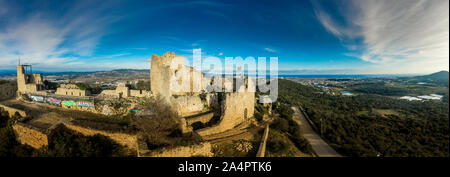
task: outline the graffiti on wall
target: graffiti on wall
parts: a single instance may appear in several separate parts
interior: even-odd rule
[[[32,95],[28,94],[29,97],[32,101],[46,103],[53,105],[62,106],[60,105],[67,106],[71,106],[90,107],[95,107],[94,101],[90,100],[88,101],[84,100],[80,101],[68,100],[63,100],[63,101],[57,98],[47,97]]]
[[[88,107],[94,107],[95,106],[93,101],[77,101],[77,106]]]
[[[49,97],[48,97],[44,100],[46,100],[46,102],[54,105],[59,105],[57,106],[61,105],[61,100]]]
[[[62,103],[62,105],[67,106],[76,106],[76,102],[71,100],[64,100]]]
[[[37,96],[31,95],[30,98],[34,101],[39,102],[43,102],[44,100],[45,99],[41,96]]]

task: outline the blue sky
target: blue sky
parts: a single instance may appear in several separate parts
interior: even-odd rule
[[[335,1],[211,1],[204,0],[192,1],[60,1],[20,1],[0,0],[0,70],[14,69],[18,59],[25,63],[33,64],[36,69],[44,71],[87,71],[125,68],[148,69],[150,64],[146,59],[153,54],[161,55],[169,51],[185,55],[188,60],[192,58],[192,49],[202,49],[202,57],[214,56],[219,58],[230,57],[279,57],[279,70],[287,70],[302,74],[388,74],[429,73],[448,69],[449,23],[449,1],[445,0],[422,1],[418,0],[364,1],[341,0]]]

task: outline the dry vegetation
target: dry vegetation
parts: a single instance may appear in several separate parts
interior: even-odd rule
[[[132,124],[136,126],[139,131],[146,142],[149,149],[156,149],[162,147],[171,147],[180,145],[184,146],[193,144],[197,144],[201,141],[201,137],[197,134],[195,132],[182,134],[180,123],[180,117],[174,112],[170,106],[164,103],[162,99],[155,99],[155,101],[150,103],[154,111],[154,115],[135,119]]]

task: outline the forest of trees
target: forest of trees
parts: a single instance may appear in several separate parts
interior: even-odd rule
[[[315,124],[322,129],[322,137],[334,148],[343,155],[350,156],[414,156],[418,157],[441,156],[449,156],[449,116],[448,118],[449,107],[448,98],[441,101],[426,101],[422,102],[401,100],[384,96],[366,94],[355,96],[336,96],[320,93],[314,88],[306,86],[287,80],[279,80],[279,96],[278,101],[284,103],[302,106]],[[381,114],[375,111],[377,109],[390,110],[394,110],[397,114]]]

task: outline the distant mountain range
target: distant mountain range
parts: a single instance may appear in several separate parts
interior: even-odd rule
[[[432,74],[421,76],[417,76],[414,78],[427,80],[440,81],[447,81],[448,83],[449,79],[449,72],[447,71],[439,71],[441,72],[437,72]]]
[[[432,83],[443,86],[448,87],[449,87],[449,72],[447,71],[442,71],[431,74],[420,76],[410,77],[402,78],[404,79],[412,81],[423,82],[427,82]]]
[[[54,72],[42,71],[37,70],[33,70],[33,73],[42,73],[47,75],[51,75],[70,74],[89,74],[96,73],[115,72],[125,73],[134,72],[149,72],[149,70],[147,69],[115,69],[117,70],[103,71],[87,71],[83,72],[75,71]],[[0,70],[0,76],[3,75],[16,75],[17,71],[15,70]]]
[[[42,73],[46,75],[83,75],[87,74],[92,75],[106,75],[117,76],[122,74],[129,75],[140,73],[149,73],[149,69],[115,69],[117,70],[105,71],[101,71],[79,72],[72,71],[62,72],[51,72],[41,71],[35,70],[34,73]],[[442,71],[434,73],[428,75],[408,77],[404,75],[383,74],[373,75],[334,75],[337,76],[344,76],[346,77],[359,76],[382,77],[399,76],[404,79],[411,80],[416,80],[426,82],[438,82],[442,84],[447,83],[446,85],[448,86],[449,76],[449,71]],[[17,70],[0,70],[0,76],[5,75],[15,75]],[[291,76],[290,73],[282,73],[278,73],[280,77],[284,77]],[[312,77],[316,75],[314,75],[307,75]]]

